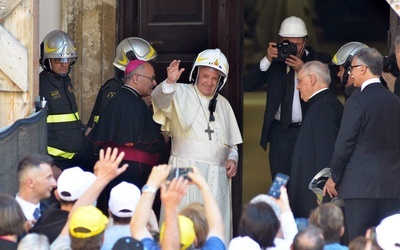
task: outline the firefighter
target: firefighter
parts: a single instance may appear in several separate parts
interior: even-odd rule
[[[71,37],[61,30],[55,30],[47,34],[40,46],[40,64],[43,69],[39,76],[39,92],[41,99],[47,101],[47,110],[48,154],[54,159],[54,163],[59,169],[63,170],[69,167],[78,166],[86,170],[92,171],[96,160],[88,140],[86,139],[85,134],[87,127],[82,125],[74,92],[74,88],[69,74],[78,56],[74,43]]]
[[[130,37],[121,41],[117,47],[116,51],[116,55],[113,63],[115,71],[115,75],[110,79],[108,80],[102,85],[96,98],[96,101],[92,111],[91,116],[87,124],[89,127],[93,127],[97,123],[102,110],[105,108],[109,101],[120,89],[124,84],[122,80],[124,76],[124,72],[127,65],[131,60],[137,59],[145,61],[149,61],[154,59],[157,57],[157,53],[150,43],[143,39],[138,37]],[[147,97],[142,97],[149,107],[151,103],[151,96]]]

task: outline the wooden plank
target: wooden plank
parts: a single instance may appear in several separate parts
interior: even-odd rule
[[[9,92],[23,92],[20,87],[17,86],[0,68],[0,91]]]
[[[30,8],[30,13],[31,15],[29,21],[29,26],[28,33],[30,37],[30,42],[26,46],[28,50],[28,85],[29,83],[28,89],[30,93],[31,102],[29,107],[33,107],[33,103],[35,99],[35,97],[39,95],[39,53],[40,53],[39,49],[40,45],[39,36],[39,0],[29,0]]]
[[[30,102],[29,92],[0,92],[0,128],[11,125],[17,120],[29,116],[31,113],[27,106],[27,102]]]
[[[14,70],[25,76],[25,80],[21,81],[17,84],[6,74],[5,70],[0,70],[0,128],[10,125],[19,119],[27,117],[34,112],[34,96],[38,94],[38,79],[39,67],[38,62],[39,58],[38,27],[38,12],[39,0],[22,0],[12,12],[2,20],[1,26],[5,29],[1,33],[0,43],[10,47],[0,53],[0,60],[8,65],[10,62],[4,55],[14,55],[15,61],[19,62],[18,67]],[[21,55],[21,52],[14,51],[23,49],[19,46],[24,46],[25,55]],[[18,49],[11,48],[11,44],[17,44]],[[20,43],[11,43],[13,38]],[[2,37],[7,36],[7,38]]]
[[[28,83],[27,78],[28,66],[27,62],[28,54],[27,49],[13,36],[2,26],[0,24],[0,68],[20,89],[25,92],[28,90]]]

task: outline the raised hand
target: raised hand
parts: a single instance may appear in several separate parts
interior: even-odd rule
[[[116,148],[113,149],[109,148],[105,149],[107,150],[102,149],[100,150],[99,159],[96,163],[94,167],[94,172],[97,176],[99,178],[103,178],[109,181],[113,180],[115,177],[119,175],[127,169],[128,165],[129,164],[124,164],[123,166],[119,168],[119,165],[123,159],[125,153],[121,151],[118,155],[118,149]]]
[[[299,71],[300,66],[304,64],[304,62],[298,57],[294,55],[290,55],[286,60],[285,63],[291,67],[297,72]]]
[[[161,165],[154,166],[149,176],[146,184],[154,188],[158,189],[166,180],[169,174],[171,167],[170,165],[163,164]]]
[[[189,184],[188,180],[187,180],[182,177],[178,177],[180,178],[175,178],[170,182],[168,186],[167,186],[165,182],[161,187],[161,199],[164,206],[172,208],[178,208],[181,201],[184,196],[188,190]]]
[[[167,83],[176,83],[177,81],[180,77],[182,73],[185,69],[183,68],[179,69],[180,61],[181,60],[173,60],[167,68],[167,73],[168,77],[167,79]]]
[[[267,50],[266,57],[270,63],[273,59],[278,57],[278,49],[276,47],[276,42],[270,42]]]

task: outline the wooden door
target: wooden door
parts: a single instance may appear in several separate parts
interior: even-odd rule
[[[205,49],[218,47],[227,56],[230,67],[228,82],[221,92],[230,102],[233,108],[240,127],[242,129],[242,114],[243,108],[242,101],[243,53],[243,0],[171,0],[167,1],[157,0],[119,0],[117,8],[117,27],[118,32],[117,42],[131,36],[138,36],[150,41],[157,51],[158,55],[155,65],[156,76],[158,83],[166,79],[166,68],[173,59],[180,59],[182,67],[186,69],[181,78],[180,82],[188,82],[188,78],[194,59],[199,52]],[[234,235],[237,231],[236,228],[241,214],[242,196],[242,162],[240,159],[237,176],[232,181]],[[239,154],[242,155],[242,149],[239,145]]]
[[[188,82],[188,78],[192,64],[198,52],[211,46],[209,37],[210,37],[209,19],[210,13],[210,1],[202,0],[172,0],[168,1],[156,0],[150,0],[135,1],[122,1],[118,9],[126,11],[124,17],[129,19],[128,23],[122,24],[123,21],[118,23],[118,26],[123,25],[119,31],[119,41],[130,36],[138,36],[144,38],[152,44],[158,53],[158,56],[154,66],[158,83],[162,81],[166,78],[166,68],[172,59],[180,59],[182,67],[187,68],[181,78],[181,82]],[[122,7],[123,3],[128,6]]]

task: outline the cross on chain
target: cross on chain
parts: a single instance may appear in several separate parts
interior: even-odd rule
[[[211,130],[209,124],[208,125],[208,126],[206,130],[203,130],[208,134],[210,142],[212,140],[211,135],[213,132],[214,134],[214,130]]]

